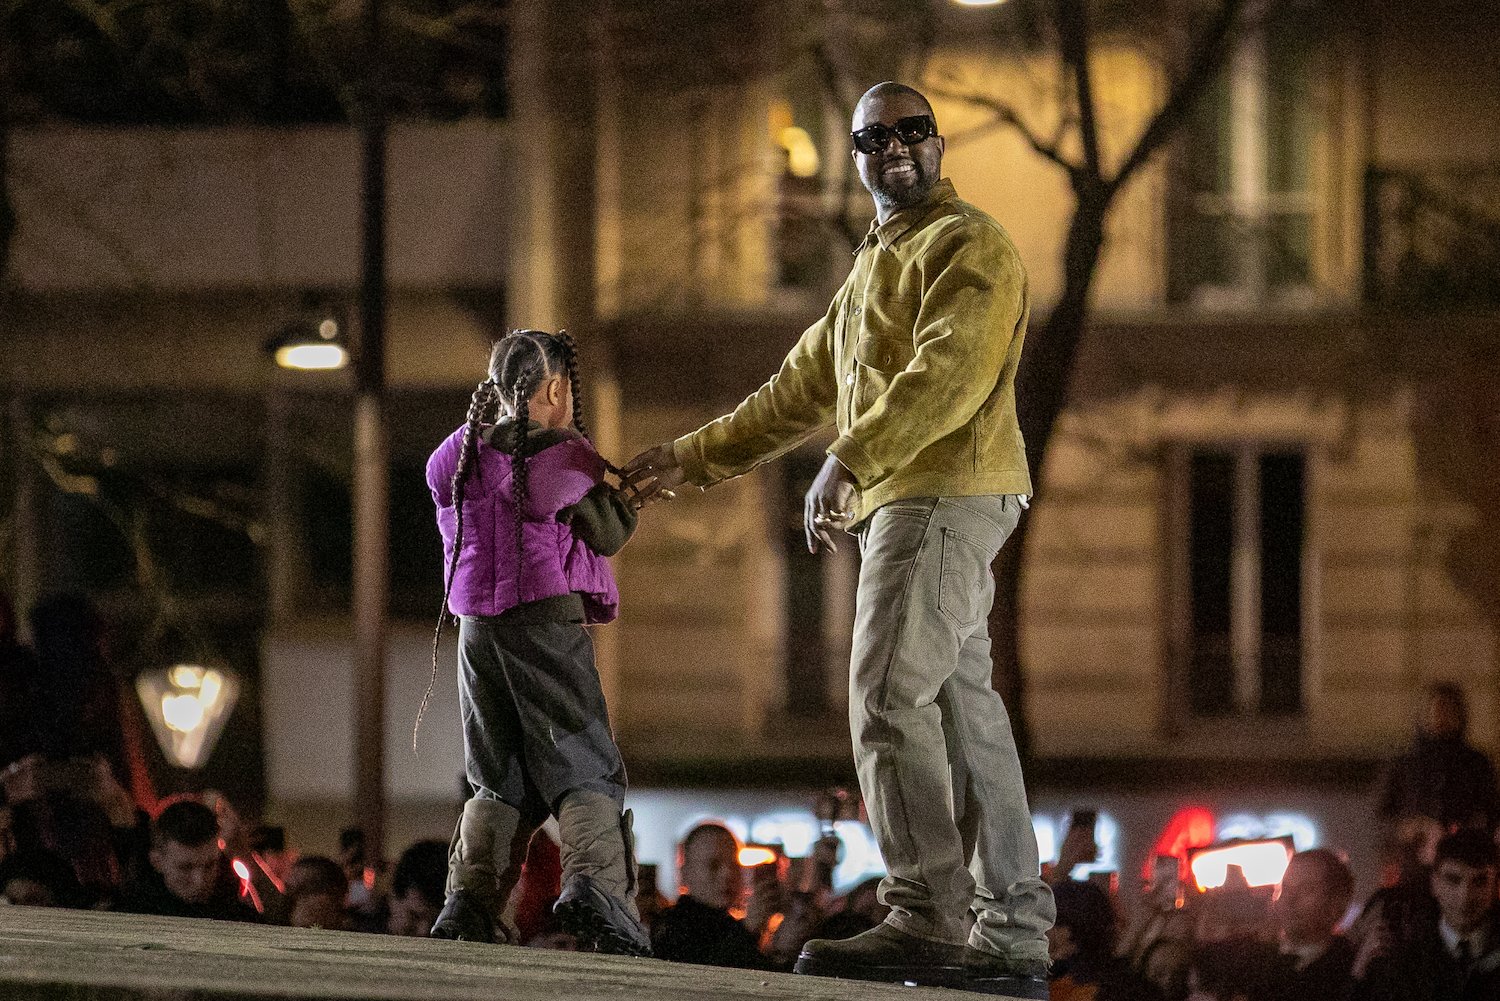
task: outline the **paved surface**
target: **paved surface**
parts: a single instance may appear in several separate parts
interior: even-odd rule
[[[656,961],[384,936],[0,905],[0,1001],[248,1001],[265,998],[358,1001],[747,1001],[961,1001],[983,995],[929,988],[919,989],[673,964]]]

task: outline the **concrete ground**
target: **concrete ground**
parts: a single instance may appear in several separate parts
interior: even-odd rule
[[[673,964],[657,961],[373,935],[0,905],[0,999],[7,1001],[245,1001],[252,999],[337,999],[341,1001],[737,1001],[881,1001],[957,1001],[982,995]]]

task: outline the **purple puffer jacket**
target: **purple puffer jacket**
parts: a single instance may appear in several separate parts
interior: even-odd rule
[[[527,500],[522,561],[518,567],[511,455],[479,440],[464,487],[464,538],[447,606],[456,615],[497,615],[520,604],[576,592],[582,595],[587,623],[611,622],[618,613],[618,590],[609,562],[574,537],[571,526],[555,520],[560,510],[576,503],[605,476],[605,463],[587,440],[578,435],[555,443],[530,456],[527,462]],[[451,485],[462,447],[462,426],[441,444],[427,462],[427,481],[437,506],[438,523],[444,542],[444,576],[452,559],[456,522]]]

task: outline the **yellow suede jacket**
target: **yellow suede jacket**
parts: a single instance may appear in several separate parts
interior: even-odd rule
[[[1018,252],[1003,228],[989,215],[962,200],[946,178],[934,186],[927,199],[873,226],[856,253],[854,268],[823,317],[805,331],[776,374],[730,414],[674,441],[674,451],[690,483],[708,487],[789,451],[829,424],[837,425],[838,439],[828,448],[853,475],[859,488],[853,520],[862,521],[884,504],[915,496],[1030,495],[1032,488],[1016,413],[1014,383],[1030,311],[1027,277]]]

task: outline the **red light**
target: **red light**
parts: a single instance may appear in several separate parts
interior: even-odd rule
[[[1191,850],[1211,845],[1214,840],[1215,817],[1211,810],[1198,806],[1189,806],[1178,810],[1164,827],[1151,852],[1147,855],[1143,870],[1143,878],[1151,879],[1153,859],[1158,856],[1172,856],[1185,863]]]
[[[250,881],[250,872],[246,863],[239,859],[234,859],[232,863],[232,867],[237,876],[244,882]]]

